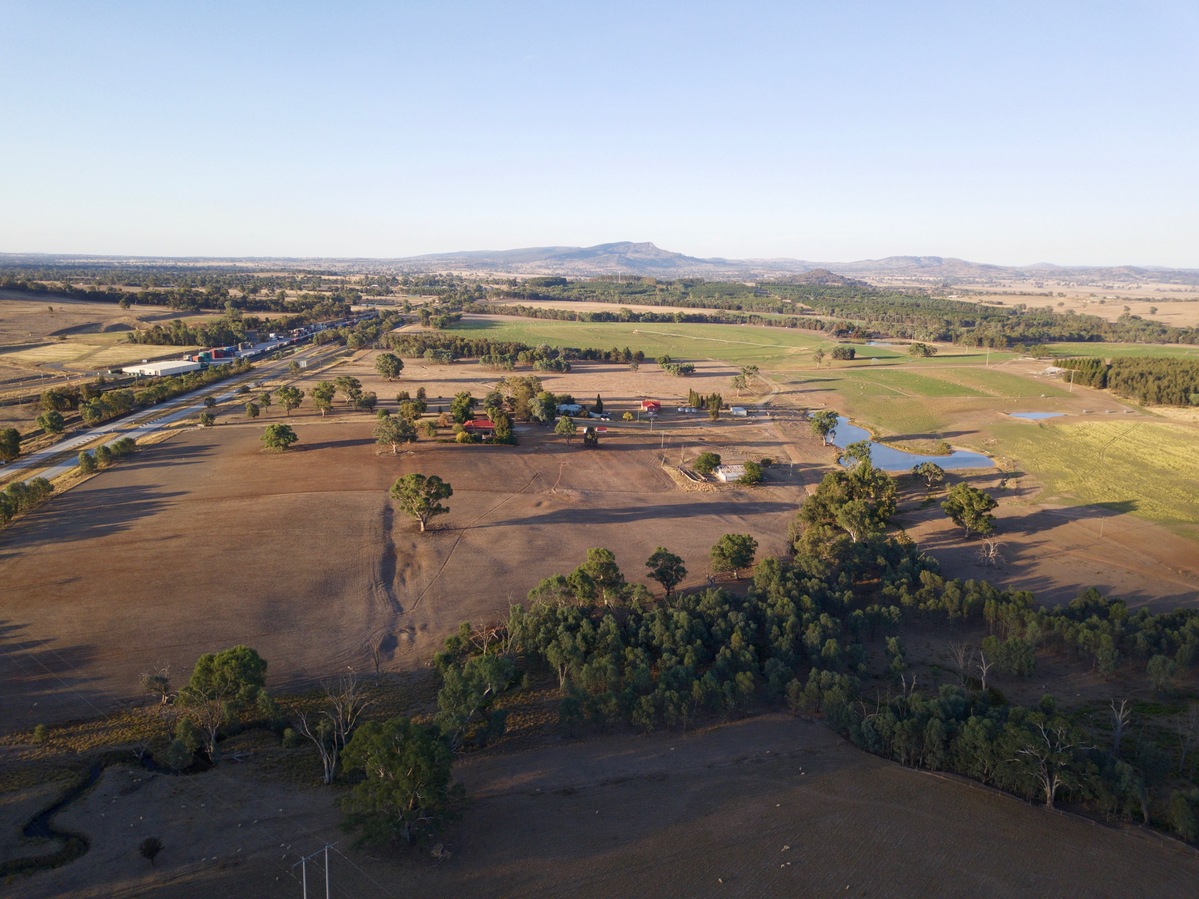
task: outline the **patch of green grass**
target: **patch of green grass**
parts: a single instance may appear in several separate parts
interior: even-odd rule
[[[985,392],[956,382],[942,376],[946,370],[935,370],[927,369],[923,371],[901,370],[875,370],[867,369],[854,372],[852,376],[856,381],[876,384],[881,388],[915,397],[925,397],[929,398],[957,396],[986,396]]]
[[[516,341],[532,345],[544,343],[553,346],[642,349],[650,359],[666,354],[685,361],[714,358],[736,366],[755,364],[764,369],[785,366],[799,356],[806,360],[818,346],[831,347],[833,343],[825,337],[791,329],[728,325],[606,322],[575,322],[510,318],[466,318],[450,329],[464,335]]]
[[[1055,382],[1031,378],[989,368],[976,367],[944,369],[939,376],[950,382],[975,389],[982,394],[1004,399],[1025,398],[1038,398],[1043,395],[1051,397],[1063,397],[1069,395],[1068,391]]]
[[[1199,346],[1189,345],[1177,345],[1102,343],[1053,343],[1047,345],[1053,354],[1060,357],[1076,356],[1106,358],[1121,356],[1199,356]]]
[[[1193,500],[1199,493],[1199,460],[1192,429],[1175,423],[1111,421],[1064,423],[1046,421],[1029,428],[1025,423],[1002,423],[995,426],[1001,454],[1015,461],[1016,467],[1035,473],[1046,485],[1046,499],[1077,504],[1093,504],[1131,511],[1143,518],[1167,524],[1199,524],[1199,508]]]

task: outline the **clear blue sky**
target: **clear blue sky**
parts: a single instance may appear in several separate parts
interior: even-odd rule
[[[846,261],[900,254],[936,254],[987,262],[1199,266],[1199,2],[1176,2],[747,2],[264,2],[0,2],[0,251],[167,255],[403,256],[431,252],[644,240],[690,255]]]

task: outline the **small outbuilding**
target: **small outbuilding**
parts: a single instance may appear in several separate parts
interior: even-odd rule
[[[748,417],[748,411],[745,407],[737,406],[730,406],[730,414],[734,417]]]
[[[568,404],[558,404],[556,410],[559,415],[564,415],[575,416],[580,414],[583,410],[582,405],[574,403]]]
[[[714,473],[718,480],[725,483],[734,482],[738,480],[745,475],[745,465],[738,463],[734,464],[722,464],[715,469]]]

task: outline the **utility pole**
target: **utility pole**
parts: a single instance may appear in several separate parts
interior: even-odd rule
[[[306,871],[306,865],[307,861],[323,853],[326,895],[326,899],[330,899],[331,895],[331,890],[328,860],[328,855],[329,849],[336,845],[326,843],[323,848],[301,858],[301,860],[292,866],[293,870],[298,864],[301,868],[302,875],[301,879],[304,899],[308,899],[308,895]]]

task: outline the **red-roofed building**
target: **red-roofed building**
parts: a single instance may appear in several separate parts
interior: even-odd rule
[[[482,418],[468,421],[464,423],[463,428],[469,433],[483,437],[490,437],[494,436],[495,428],[493,422],[488,419]]]
[[[653,400],[641,400],[641,410],[648,413],[657,414],[661,412],[661,402]]]

